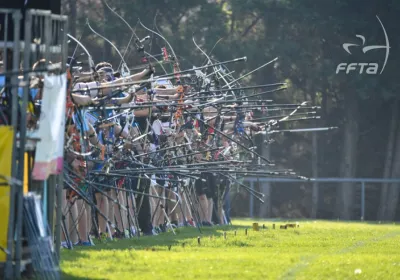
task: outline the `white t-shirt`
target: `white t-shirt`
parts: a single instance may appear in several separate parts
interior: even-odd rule
[[[171,134],[169,126],[169,122],[162,122],[159,120],[155,120],[152,125],[152,128],[155,134],[158,135],[169,135]]]
[[[99,91],[98,89],[91,89],[99,86],[99,83],[95,81],[94,82],[84,83],[83,82],[77,83],[74,86],[73,91],[76,90],[81,90],[83,91],[75,92],[75,94],[77,93],[81,95],[88,95],[92,98],[98,97]]]

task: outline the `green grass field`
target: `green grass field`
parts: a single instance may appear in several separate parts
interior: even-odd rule
[[[63,249],[61,267],[64,279],[268,279],[400,279],[400,225],[391,224],[353,223],[318,221],[299,221],[299,228],[278,229],[286,221],[259,221],[260,231],[253,231],[251,227],[253,220],[233,220],[233,226],[202,228],[202,235],[194,228],[178,229],[176,237],[171,233],[137,239],[114,241],[87,248],[76,248],[71,251]],[[201,244],[196,240],[201,235]],[[274,222],[277,229],[271,229]],[[261,229],[263,223],[268,229]],[[226,241],[223,237],[226,230]],[[244,235],[247,227],[248,235]]]

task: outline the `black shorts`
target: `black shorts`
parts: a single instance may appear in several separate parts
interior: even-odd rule
[[[201,173],[201,178],[206,180],[207,181],[203,182],[200,180],[196,180],[195,185],[196,192],[199,196],[204,194],[209,198],[214,198],[216,194],[216,176],[215,176],[211,173]]]
[[[163,187],[164,187],[166,181],[162,179],[156,179],[156,183]],[[158,178],[163,178],[164,174],[155,174],[155,177]]]
[[[196,180],[195,183],[195,187],[196,193],[198,196],[206,194],[205,193],[205,192],[203,188],[203,182],[199,179],[200,180]]]

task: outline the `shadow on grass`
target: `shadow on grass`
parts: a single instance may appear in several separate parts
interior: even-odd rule
[[[182,245],[182,243],[186,243],[196,241],[199,236],[203,238],[211,236],[216,237],[223,236],[223,231],[233,231],[235,230],[244,232],[247,227],[250,231],[250,226],[238,225],[227,226],[201,227],[201,232],[196,228],[181,228],[175,229],[176,235],[171,232],[163,233],[156,236],[142,236],[138,238],[124,239],[112,241],[107,241],[103,243],[98,240],[94,240],[97,246],[89,247],[77,247],[73,250],[79,252],[79,251],[118,250],[132,249],[139,250],[148,250],[154,247],[164,247]],[[68,252],[66,256],[68,259]]]
[[[232,231],[237,230],[238,234],[245,231],[245,229],[251,230],[251,225],[230,225],[228,226],[201,227],[201,232],[196,228],[181,228],[175,229],[176,235],[171,232],[160,234],[156,236],[145,236],[119,240],[102,242],[98,240],[94,240],[97,246],[89,247],[76,247],[73,251],[73,255],[79,252],[105,250],[124,250],[128,249],[141,250],[153,250],[153,248],[157,248],[157,250],[166,250],[170,246],[181,246],[185,244],[197,243],[197,237],[207,238],[210,236],[217,238],[223,236],[224,231]],[[276,223],[276,227],[279,228],[279,223],[292,223],[296,221],[300,222],[300,224],[306,222],[331,222],[354,224],[367,224],[379,226],[392,225],[394,223],[384,223],[386,224],[370,221],[366,222],[354,221],[336,221],[320,220],[298,219],[294,220],[288,219],[240,219],[245,222],[250,221],[259,223],[260,229],[264,221],[269,227],[271,222]],[[70,256],[69,252],[65,254],[66,259]]]
[[[81,277],[76,276],[68,274],[64,272],[62,272],[61,275],[61,279],[64,280],[83,280],[92,279],[101,280],[105,280],[108,278],[99,278]]]
[[[102,243],[97,243],[99,240],[94,240],[97,246],[87,247],[76,247],[72,250],[62,249],[62,261],[67,263],[72,262],[79,262],[79,259],[87,258],[90,251],[113,251],[124,250],[161,251],[168,250],[168,246],[181,246],[185,243],[188,244],[191,242],[197,242],[197,237],[206,238],[213,235],[213,238],[222,237],[224,231],[232,231],[237,230],[238,232],[245,232],[246,227],[249,231],[251,227],[240,225],[237,226],[234,225],[230,226],[201,227],[201,234],[197,228],[181,228],[175,229],[176,235],[171,232],[163,233],[156,236],[145,236],[137,238],[125,239],[114,241],[109,241]],[[61,279],[74,279],[78,280],[83,279],[100,279],[94,276],[93,278],[87,277],[83,278],[69,274],[64,271],[62,273]]]

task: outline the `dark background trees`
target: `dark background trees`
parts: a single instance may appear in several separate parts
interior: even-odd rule
[[[246,64],[232,65],[236,75],[249,71],[274,58],[280,57],[275,65],[264,68],[250,76],[247,82],[253,84],[282,81],[288,81],[289,90],[267,97],[283,103],[307,100],[322,107],[321,113],[322,117],[318,122],[288,124],[287,127],[328,126],[339,126],[338,130],[327,132],[277,135],[270,151],[271,158],[284,167],[291,168],[306,176],[333,177],[400,177],[400,112],[398,72],[400,34],[398,16],[400,12],[400,2],[393,1],[330,0],[326,1],[308,0],[299,1],[291,0],[168,0],[108,0],[108,4],[124,17],[136,30],[140,38],[149,35],[137,22],[139,18],[150,29],[159,30],[170,42],[184,67],[200,66],[205,58],[192,43],[192,34],[203,49],[219,60],[248,56]],[[94,29],[115,43],[120,50],[124,52],[131,36],[129,28],[106,8],[101,0],[63,0],[63,13],[70,15],[71,27],[70,32],[80,38],[96,61],[109,60],[115,65],[120,64],[120,59],[110,45],[92,33],[86,24],[87,18]],[[340,186],[320,185],[318,197],[320,202],[317,218],[359,219],[356,213],[360,194],[359,187],[348,182]],[[293,215],[309,217],[311,213],[311,185],[279,185],[272,188],[272,214],[280,216]],[[392,220],[400,218],[399,187],[393,184],[377,185],[367,185],[367,208],[366,219]],[[336,73],[337,64],[344,62],[377,62],[382,67],[385,54],[385,50],[373,50],[367,53],[361,52],[361,47],[352,49],[352,54],[345,53],[342,43],[361,43],[356,34],[363,35],[366,40],[365,45],[384,45],[385,38],[376,15],[380,18],[387,32],[391,48],[384,73],[375,75],[360,74],[356,71]],[[131,43],[127,52],[126,60],[131,68],[141,61]],[[159,54],[166,43],[160,39],[152,37],[151,54]],[[237,214],[245,214],[246,209],[234,208]],[[222,38],[220,42],[213,48],[216,42]]]

